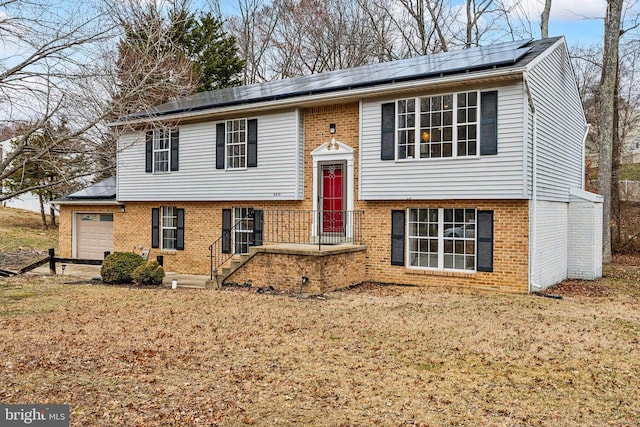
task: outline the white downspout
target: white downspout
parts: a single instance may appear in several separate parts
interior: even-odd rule
[[[528,293],[539,288],[535,283],[535,269],[537,246],[536,240],[537,222],[537,112],[531,91],[529,85],[526,70],[523,74],[523,80],[533,118],[532,153],[532,189],[531,228],[531,234],[530,239],[531,245],[530,252]]]
[[[591,125],[591,124],[587,123],[582,143],[581,162],[581,188],[582,190],[586,190],[585,182],[586,180],[585,172],[586,164],[585,166],[586,160],[585,156],[586,150],[586,140],[588,136]]]

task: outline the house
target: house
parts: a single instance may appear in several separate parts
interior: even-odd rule
[[[41,208],[38,196],[30,192],[28,192],[4,201],[0,204],[5,207],[9,207],[33,211],[40,212]],[[11,139],[0,141],[0,164],[7,159],[11,151]],[[49,203],[45,202],[44,206],[45,212],[49,212],[50,208]],[[2,193],[5,188],[3,186],[2,180],[0,180],[0,193]]]
[[[112,224],[113,244],[96,250],[130,251],[138,247],[151,247],[151,257],[161,256],[166,270],[209,275],[212,280],[320,291],[364,281],[425,285],[449,285],[522,294],[548,287],[569,277],[593,279],[601,276],[602,197],[583,191],[584,145],[587,127],[565,41],[562,37],[531,41],[516,41],[241,87],[200,93],[119,119],[111,126],[118,135],[117,179],[109,201],[87,198],[60,201],[60,249],[62,256],[80,256],[84,223],[104,221]]]

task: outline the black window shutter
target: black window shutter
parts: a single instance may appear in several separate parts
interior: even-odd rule
[[[395,160],[395,102],[390,103],[382,104],[381,109],[382,113],[381,128],[381,160]]]
[[[498,95],[497,91],[490,91],[486,92],[482,92],[481,97],[480,144],[480,155],[496,155],[498,151],[497,136],[497,107]]]
[[[257,138],[257,119],[247,120],[247,167],[257,167]]]
[[[179,130],[174,128],[171,132],[171,160],[170,158],[171,166],[171,171],[178,171],[179,169],[178,165],[179,161]]]
[[[405,265],[405,258],[404,254],[405,248],[405,210],[392,210],[391,239],[391,265]]]
[[[184,209],[176,209],[177,221],[177,236],[176,249],[179,250],[184,250],[184,224],[185,220],[184,213]]]
[[[253,246],[262,246],[263,242],[263,226],[264,228],[263,219],[263,210],[254,210],[254,230],[253,228],[254,241]]]
[[[477,213],[477,231],[478,235],[477,240],[477,271],[488,272],[493,272],[493,237],[494,233],[493,220],[493,211],[483,211],[479,210]]]
[[[152,208],[152,219],[151,244],[152,248],[159,248],[159,208]]]
[[[153,171],[153,131],[146,131],[146,140],[145,163],[145,172],[149,173]]]
[[[231,209],[223,209],[222,212],[222,253],[227,253],[225,254],[231,253]]]
[[[216,126],[216,169],[225,169],[225,123],[218,123]]]

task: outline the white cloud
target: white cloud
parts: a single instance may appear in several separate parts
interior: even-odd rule
[[[603,18],[606,10],[606,0],[552,0],[552,5],[550,19],[557,21],[572,21],[581,20],[587,18]],[[509,0],[512,5],[518,4],[517,8],[526,16],[530,19],[535,20],[539,20],[540,15],[544,7],[544,0]]]

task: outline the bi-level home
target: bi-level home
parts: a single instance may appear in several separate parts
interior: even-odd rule
[[[584,142],[588,130],[565,40],[561,37],[532,41],[517,41],[197,94],[119,119],[111,127],[118,136],[117,178],[61,199],[60,251],[66,257],[100,257],[104,251],[128,251],[149,247],[153,258],[160,256],[167,271],[209,275],[214,282],[247,282],[279,288],[322,291],[364,281],[424,285],[446,285],[522,293],[548,287],[569,277],[595,279],[601,275],[602,197],[584,191]]]

